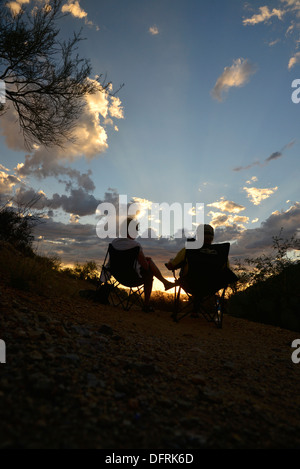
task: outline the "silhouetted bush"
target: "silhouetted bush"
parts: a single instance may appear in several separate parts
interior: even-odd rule
[[[0,240],[7,242],[14,246],[15,248],[24,252],[28,254],[33,254],[32,245],[34,238],[32,231],[35,221],[33,218],[28,215],[22,215],[11,208],[7,207],[2,207],[0,210]]]
[[[97,265],[94,261],[87,261],[85,264],[81,265],[77,263],[74,268],[66,268],[62,270],[71,277],[76,279],[85,280],[95,285],[97,285],[99,278],[100,275],[98,270]]]

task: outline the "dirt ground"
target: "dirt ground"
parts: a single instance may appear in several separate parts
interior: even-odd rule
[[[299,338],[295,332],[225,316],[222,330],[202,319],[188,317],[177,323],[173,323],[169,313],[157,311],[148,315],[137,309],[126,312],[118,308],[99,305],[80,298],[68,299],[40,296],[3,287],[0,291],[0,338],[6,342],[6,364],[0,364],[1,381],[0,392],[0,448],[50,448],[159,449],[246,448],[300,448],[300,403],[299,390],[300,366],[291,361],[293,339]]]

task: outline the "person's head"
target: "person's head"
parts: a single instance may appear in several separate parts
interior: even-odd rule
[[[124,226],[123,230],[124,234],[126,231],[127,235],[127,238],[135,239],[137,237],[139,228],[139,224],[135,218],[133,217],[128,216],[123,222],[125,226]]]
[[[212,244],[214,237],[214,229],[211,225],[205,224],[204,227],[204,244]]]

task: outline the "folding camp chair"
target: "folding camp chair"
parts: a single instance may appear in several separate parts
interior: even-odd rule
[[[126,250],[118,250],[113,247],[112,244],[109,244],[105,259],[102,268],[100,280],[101,284],[99,288],[105,289],[107,293],[107,302],[112,304],[114,306],[122,306],[124,310],[129,311],[133,305],[138,304],[144,307],[144,302],[142,296],[144,292],[144,287],[142,279],[138,274],[136,268],[140,247],[139,246]],[[123,288],[118,288],[121,286],[127,287],[127,290]]]
[[[228,268],[228,258],[230,247],[230,243],[224,243],[222,244],[215,244],[197,249],[186,249],[186,261],[188,264],[188,272],[186,277],[179,279],[180,286],[175,289],[174,311],[172,315],[173,319],[177,322],[191,313],[195,317],[202,315],[208,322],[214,322],[218,328],[222,328],[225,305],[225,293],[229,284],[234,283],[237,279],[236,275]],[[180,297],[183,289],[186,294],[186,301],[182,302]]]

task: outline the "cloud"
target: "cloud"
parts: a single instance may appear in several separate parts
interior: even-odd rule
[[[79,215],[71,214],[70,215],[70,223],[73,224],[78,223],[80,219]]]
[[[254,162],[246,166],[240,166],[233,168],[233,171],[238,172],[243,170],[247,170],[250,169],[255,166],[260,165],[259,161],[255,161],[257,162]]]
[[[245,208],[245,207],[236,203],[232,201],[227,200],[223,197],[222,196],[220,201],[209,204],[206,204],[210,207],[213,207],[218,209],[222,211],[226,211],[232,213],[238,213],[246,209]]]
[[[278,43],[279,41],[280,43],[280,39],[275,39],[277,40],[274,40],[268,43],[270,44],[267,44],[271,47],[272,47]]]
[[[21,183],[20,179],[14,175],[8,174],[6,171],[0,171],[0,197],[5,198],[10,197],[12,196],[12,192],[13,190],[17,184]],[[5,168],[1,165],[0,169],[2,168],[5,170]]]
[[[289,70],[293,68],[300,60],[300,52],[298,52],[294,54],[295,55],[291,57],[288,64],[288,68]]]
[[[48,177],[54,177],[66,185],[68,191],[74,184],[88,192],[93,191],[95,186],[91,178],[91,171],[83,173],[71,168],[66,165],[67,162],[73,162],[82,158],[92,159],[104,153],[108,147],[108,141],[106,129],[106,125],[114,125],[113,119],[124,119],[124,112],[120,98],[115,97],[100,91],[94,94],[86,96],[86,104],[78,120],[74,129],[74,141],[68,141],[63,148],[58,147],[49,149],[36,145],[31,153],[25,155],[24,163],[19,163],[15,169],[17,177],[24,177],[32,175],[40,179]],[[5,138],[5,142],[10,149],[25,151],[23,136],[19,128],[16,112],[11,109],[1,117],[0,125],[2,134]],[[112,117],[106,122],[108,114]]]
[[[157,35],[159,34],[159,30],[157,26],[154,25],[150,27],[149,30],[148,30],[151,35]]]
[[[272,153],[265,161],[266,163],[267,161],[267,163],[271,161],[279,158],[283,156],[282,152],[277,151],[277,152]]]
[[[87,18],[88,16],[87,12],[80,6],[79,1],[80,0],[68,0],[68,2],[63,5],[61,11],[64,13],[70,13],[73,17],[81,19],[84,19],[86,25],[90,26],[94,26],[94,23]],[[96,26],[96,29],[99,30],[99,26]]]
[[[60,195],[56,193],[49,199],[42,191],[36,192],[33,188],[27,189],[23,187],[17,190],[16,194],[16,198],[24,203],[27,203],[34,199],[38,196],[39,199],[34,208],[41,210],[47,208],[53,210],[62,210],[67,213],[81,217],[95,214],[97,207],[101,202],[101,200],[97,199],[92,195],[80,188],[70,190],[70,194],[66,195],[67,194]]]
[[[272,249],[272,236],[279,234],[282,226],[284,230],[284,237],[288,238],[298,231],[300,220],[300,204],[296,202],[285,211],[276,211],[264,222],[257,228],[246,229],[244,225],[249,222],[249,218],[235,214],[230,215],[220,212],[210,212],[209,214],[215,227],[215,242],[231,241],[231,257],[255,257]],[[100,267],[106,252],[109,240],[97,238],[95,225],[79,223],[79,214],[70,212],[68,223],[57,222],[50,218],[36,228],[35,235],[39,242],[39,252],[43,251],[48,254],[60,256],[65,263],[85,262],[90,259],[98,262]],[[183,247],[185,240],[181,239],[140,239],[146,254],[154,258],[163,271],[165,262]],[[118,203],[118,193],[113,189],[109,189],[105,195],[104,200],[114,203]],[[136,198],[136,201],[149,205],[149,201]],[[255,219],[253,223],[259,221]]]
[[[280,158],[285,155],[284,154],[285,150],[292,148],[296,142],[297,141],[293,140],[287,144],[279,151],[274,152],[268,157],[264,160],[264,163],[260,163],[259,161],[254,162],[246,166],[241,166],[233,168],[233,171],[240,172],[238,171],[247,170],[257,165],[262,166],[264,166],[268,164],[272,161]]]
[[[4,136],[6,145],[11,149],[18,151],[26,151],[25,143],[23,134],[20,127],[18,123],[18,115],[16,111],[13,107],[9,107],[1,117],[0,122],[0,135]]]
[[[246,184],[250,184],[254,182],[257,182],[258,178],[255,176],[254,175],[251,179],[246,181]]]
[[[241,87],[245,85],[249,80],[251,76],[256,72],[256,67],[247,60],[248,59],[239,58],[234,60],[232,65],[229,67],[225,67],[225,68],[222,74],[218,79],[211,93],[213,97],[219,101],[223,101],[223,94],[228,92],[230,88],[235,87]]]
[[[231,245],[231,256],[242,257],[256,257],[266,253],[267,255],[268,249],[272,254],[273,236],[278,236],[283,228],[283,232],[282,235],[284,239],[289,239],[296,234],[300,224],[300,202],[296,202],[285,211],[277,211],[268,217],[258,228],[248,229],[242,232],[232,233],[235,237],[230,238],[229,236],[231,233],[227,231],[226,227],[222,229],[220,228],[216,230],[216,239],[219,243],[223,239],[235,239],[236,242]]]
[[[15,16],[19,14],[21,12],[23,3],[24,4],[27,4],[31,1],[29,0],[14,0],[16,1],[11,1],[6,3],[5,6],[9,8],[11,12],[12,15]]]
[[[257,188],[253,187],[249,188],[250,187],[244,187],[243,189],[247,194],[247,196],[251,201],[254,205],[258,205],[264,200],[268,198],[276,191],[277,191],[278,187],[270,188]]]
[[[108,147],[105,120],[109,113],[114,119],[124,119],[124,112],[120,98],[111,96],[105,91],[98,91],[85,97],[85,105],[76,123],[73,133],[73,141],[66,142],[63,148],[51,149],[52,155],[60,159],[66,159],[73,160],[79,157],[84,156],[88,158],[93,158],[100,153],[103,153]],[[15,150],[25,150],[24,139],[19,127],[16,110],[10,109],[1,118],[0,125],[1,133],[5,138],[6,143],[9,148]],[[45,153],[45,149],[35,146],[35,153]],[[49,150],[47,151],[48,159],[50,156]],[[96,80],[89,78],[90,82]],[[110,119],[109,124],[114,123]]]
[[[119,119],[123,119],[124,117],[124,109],[123,111],[121,100],[117,97],[111,97],[111,104],[108,109],[108,111],[112,118],[113,117]]]
[[[81,173],[77,170],[59,164],[56,160],[51,158],[47,154],[42,157],[38,152],[38,154],[25,156],[25,163],[18,164],[15,169],[16,173],[19,177],[34,176],[39,179],[43,179],[47,177],[56,177],[60,183],[64,183],[67,191],[71,189],[74,183],[80,188],[83,188],[85,191],[90,192],[94,191],[95,185],[90,176],[92,174],[90,170],[86,173]],[[62,178],[62,176],[67,176],[68,180]]]
[[[276,17],[281,20],[283,17],[285,13],[285,11],[274,8],[270,11],[267,5],[259,8],[260,13],[254,15],[250,18],[244,19],[243,22],[244,25],[255,25],[259,23],[266,22],[272,18],[272,17]]]
[[[250,25],[256,25],[260,23],[267,23],[273,18],[277,18],[281,21],[285,16],[285,22],[289,24],[286,30],[285,34],[285,38],[290,38],[288,39],[293,40],[297,51],[299,44],[299,38],[300,16],[300,4],[299,0],[281,0],[281,8],[278,9],[274,8],[271,11],[267,6],[263,6],[259,8],[259,13],[254,15],[250,18],[243,19],[243,23],[245,26]],[[289,70],[295,66],[300,60],[299,52],[295,52],[290,58],[288,64],[288,68]],[[271,46],[277,43],[281,39],[277,39],[277,40],[269,43]]]
[[[245,216],[233,215],[228,215],[221,212],[217,212],[211,211],[207,214],[211,219],[210,223],[214,228],[221,227],[229,227],[233,228],[234,226],[237,231],[240,231],[245,229],[244,223],[246,225],[249,221],[249,217]]]
[[[87,13],[80,7],[79,2],[78,0],[68,0],[68,3],[64,4],[62,7],[62,12],[65,13],[67,12],[71,13],[74,17],[82,19],[87,17]]]

